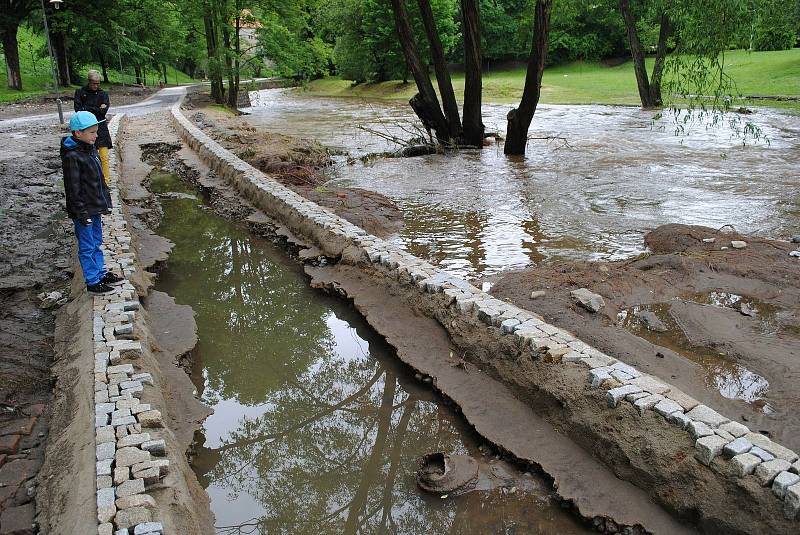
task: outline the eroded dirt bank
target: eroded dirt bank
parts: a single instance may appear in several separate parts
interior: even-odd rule
[[[216,107],[209,107],[210,101],[205,94],[197,93],[190,95],[188,104],[193,110],[185,112],[193,123],[226,148],[244,160],[304,197],[327,208],[373,235],[385,237],[397,232],[403,227],[403,215],[395,203],[379,193],[360,188],[326,187],[326,170],[333,164],[327,149],[315,141],[258,130],[247,123],[246,117],[237,117]]]
[[[800,358],[800,260],[787,255],[799,245],[693,226],[665,225],[649,233],[644,240],[652,253],[627,261],[607,263],[574,262],[543,266],[497,276],[490,293],[540,314],[555,325],[570,330],[591,345],[668,381],[700,400],[744,421],[748,426],[795,450],[800,448],[800,415],[797,411]],[[583,286],[603,296],[606,305],[597,313],[591,313],[577,305],[569,292]],[[731,240],[744,240],[748,246],[742,250],[730,247]]]

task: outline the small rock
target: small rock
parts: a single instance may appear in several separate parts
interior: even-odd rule
[[[796,235],[791,238],[792,243],[800,243],[800,235]]]
[[[723,453],[728,457],[733,457],[744,454],[748,452],[752,449],[753,445],[749,441],[742,437],[736,439],[725,445],[723,449]]]
[[[139,524],[150,522],[152,521],[152,514],[150,510],[144,507],[135,507],[123,510],[122,510],[117,513],[115,520],[116,525],[121,528],[126,528],[133,527]]]
[[[570,292],[571,297],[575,300],[575,302],[587,310],[594,313],[598,312],[605,304],[603,297],[585,288],[579,288],[581,289],[574,290]]]
[[[777,475],[773,481],[772,487],[772,491],[778,498],[782,499],[784,498],[789,487],[798,483],[800,483],[800,476],[787,471],[783,471]]]
[[[531,293],[530,296],[531,299],[536,299],[544,297],[546,295],[546,291],[542,290],[536,290]]]
[[[116,489],[116,497],[121,498],[128,496],[144,493],[145,489],[144,480],[142,479],[135,479],[126,481],[119,485]]]
[[[648,330],[656,332],[666,332],[668,329],[666,325],[662,322],[654,312],[647,310],[637,310],[634,315]]]
[[[784,514],[785,518],[792,520],[796,519],[800,510],[800,483],[790,486],[786,491],[784,498]]]
[[[756,478],[762,486],[770,486],[777,475],[784,471],[788,471],[791,466],[789,462],[781,459],[772,459],[774,460],[763,462],[757,466],[754,473]]]
[[[716,435],[710,435],[699,438],[695,444],[696,453],[695,455],[698,460],[706,466],[710,465],[714,458],[722,453],[724,446],[727,444],[726,440]]]
[[[797,250],[789,252],[789,256],[791,257],[800,258],[800,250]]]
[[[705,243],[713,243],[717,240],[715,238],[711,237],[709,238],[704,238],[702,241]]]
[[[747,243],[743,241],[738,240],[734,240],[732,241],[731,242],[731,247],[735,249],[743,249],[747,247]]]
[[[753,308],[753,307],[746,303],[741,303],[740,306],[740,313],[746,316],[752,317],[757,315],[757,310]]]
[[[744,453],[733,457],[732,462],[739,477],[743,477],[753,473],[755,469],[762,461],[760,458],[750,453]]]

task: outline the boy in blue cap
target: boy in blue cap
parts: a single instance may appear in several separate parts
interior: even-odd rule
[[[93,114],[87,111],[77,111],[69,121],[71,135],[62,139],[60,148],[66,197],[66,209],[69,216],[73,221],[79,250],[79,259],[88,291],[95,293],[106,293],[114,290],[110,285],[122,282],[123,278],[105,270],[102,248],[102,228],[101,215],[109,213],[111,206],[111,198],[104,180],[100,159],[94,146],[97,136],[99,122]]]

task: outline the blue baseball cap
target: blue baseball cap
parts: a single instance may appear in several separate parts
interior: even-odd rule
[[[87,111],[78,111],[70,118],[69,125],[70,131],[77,131],[84,130],[90,127],[105,121],[103,120],[98,121],[92,113]]]

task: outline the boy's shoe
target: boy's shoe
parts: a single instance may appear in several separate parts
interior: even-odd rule
[[[92,293],[104,293],[113,292],[114,288],[102,282],[97,283],[92,285],[87,285],[87,290]]]
[[[109,285],[113,285],[122,283],[125,279],[117,275],[112,272],[108,272],[101,278],[100,283]]]

